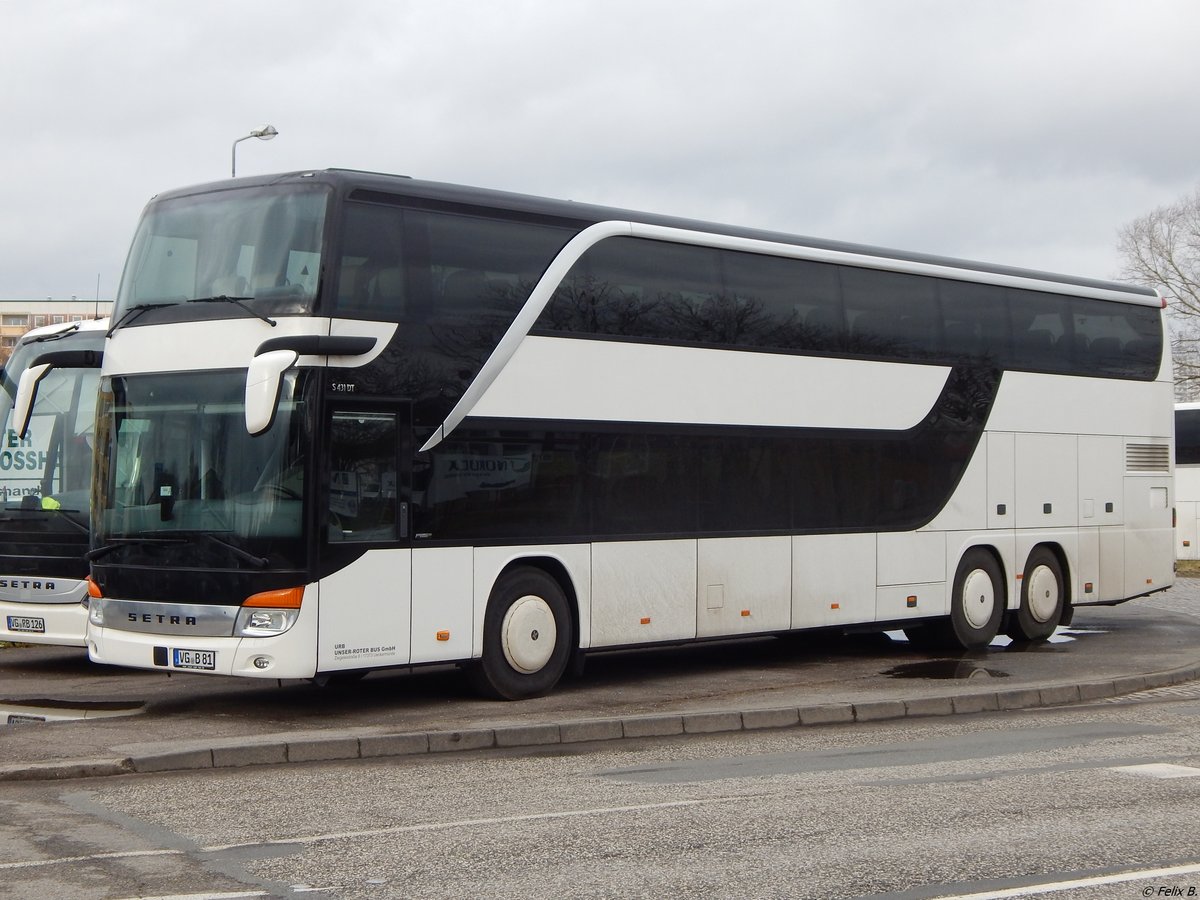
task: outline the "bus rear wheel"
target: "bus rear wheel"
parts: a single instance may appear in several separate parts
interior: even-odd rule
[[[562,588],[554,578],[542,570],[530,567],[521,567],[503,573],[493,587],[485,614],[482,657],[473,669],[473,680],[477,689],[485,695],[499,699],[517,700],[544,694],[552,689],[562,677],[570,658],[572,628],[570,608]]]
[[[998,633],[1005,606],[1005,595],[1001,570],[994,556],[986,550],[974,547],[964,554],[956,571],[951,599],[951,615],[946,627],[946,636],[961,649],[975,649],[986,647]]]
[[[1062,619],[1065,600],[1064,581],[1061,567],[1055,554],[1046,547],[1036,547],[1028,558],[1022,579],[1020,606],[1010,618],[1006,633],[1015,641],[1030,642],[1046,640],[1052,635]]]

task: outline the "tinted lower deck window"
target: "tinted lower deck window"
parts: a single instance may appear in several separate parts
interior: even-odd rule
[[[579,423],[548,430],[544,424],[510,422],[488,427],[466,423],[428,454],[416,482],[417,532],[435,540],[520,540],[845,531],[900,530],[920,527],[943,507],[969,461],[999,386],[999,370],[954,369],[930,416],[912,430],[897,432]]]

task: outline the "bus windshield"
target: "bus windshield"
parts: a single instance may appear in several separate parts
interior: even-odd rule
[[[4,370],[0,402],[0,490],[5,515],[41,511],[64,512],[86,527],[92,459],[94,401],[99,374],[98,369],[54,368],[40,384],[25,438],[19,436],[10,419],[20,376],[38,354],[63,345],[31,341],[20,344]],[[91,350],[102,346],[103,331],[93,331],[84,336],[65,335],[75,349],[85,340]],[[75,530],[80,526],[62,521],[62,530]],[[47,518],[61,522],[62,516],[54,515]]]
[[[112,377],[101,384],[97,415],[100,443],[105,449],[98,470],[92,558],[110,555],[122,562],[140,561],[220,568],[291,569],[304,565],[304,513],[307,449],[312,441],[306,398],[311,372],[290,371],[282,381],[280,401],[271,427],[257,435],[247,434],[244,415],[245,371]]]
[[[258,187],[176,197],[154,202],[146,209],[134,238],[114,310],[113,322],[120,325],[132,321],[132,312],[148,307],[214,300],[248,302],[257,313],[304,313],[310,310],[318,289],[327,192],[316,187],[300,190],[291,185],[285,189]]]

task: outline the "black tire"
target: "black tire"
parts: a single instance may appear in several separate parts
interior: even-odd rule
[[[1040,642],[1049,638],[1061,622],[1066,599],[1065,584],[1061,566],[1056,555],[1046,547],[1036,547],[1030,555],[1026,563],[1021,583],[1020,606],[1008,621],[1007,633],[1015,642]]]
[[[517,700],[548,693],[560,681],[570,659],[573,629],[570,608],[562,588],[554,578],[540,569],[522,566],[504,573],[493,587],[485,614],[482,657],[473,668],[473,683],[482,694],[498,699]]]
[[[991,553],[980,548],[972,548],[963,555],[955,574],[951,599],[951,613],[946,633],[953,645],[966,650],[986,647],[998,634],[1006,604],[1003,577],[999,564]]]

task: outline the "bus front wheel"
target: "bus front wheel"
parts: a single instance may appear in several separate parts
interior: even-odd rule
[[[1005,596],[1001,570],[994,556],[986,550],[975,548],[966,551],[959,564],[954,579],[948,635],[962,649],[975,649],[986,647],[998,633],[1005,605]]]
[[[1046,640],[1052,635],[1062,619],[1065,600],[1064,581],[1061,567],[1055,554],[1046,547],[1036,547],[1028,558],[1022,579],[1020,605],[1016,612],[1010,618],[1007,633],[1015,641],[1032,642]]]
[[[544,694],[558,683],[569,661],[572,630],[569,605],[561,587],[554,578],[542,570],[530,567],[520,567],[502,574],[493,587],[485,614],[482,657],[474,667],[473,679],[477,688],[485,695],[500,699],[517,700]]]

